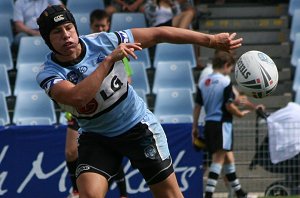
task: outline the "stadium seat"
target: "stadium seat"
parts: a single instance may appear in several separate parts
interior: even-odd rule
[[[93,10],[98,9],[103,9],[105,8],[103,0],[68,0],[66,6],[67,4],[67,8],[74,14],[81,13],[91,13]]]
[[[293,46],[292,52],[291,55],[291,63],[293,66],[297,66],[298,59],[300,58],[300,32],[296,34],[295,39]]]
[[[143,100],[146,104],[147,108],[148,106],[148,104],[146,94],[144,90],[140,89],[135,89],[135,90],[139,97],[143,99]]]
[[[5,95],[4,94],[0,92],[0,126],[4,126],[10,124],[10,121],[8,109]]]
[[[38,91],[34,92],[20,92],[17,97],[16,99],[16,103],[13,116],[13,122],[17,125],[51,125],[56,123],[57,122],[55,110],[54,105],[51,99],[46,95],[44,91]]]
[[[147,25],[145,17],[143,13],[138,13],[140,12],[134,13],[129,13],[125,12],[123,13],[115,13],[112,15],[110,31],[117,31],[134,28],[140,28],[147,27]]]
[[[132,68],[133,73],[132,76],[132,81],[131,85],[132,85],[134,89],[140,89],[144,90],[146,94],[149,94],[150,92],[150,90],[148,78],[145,67],[144,63],[140,62],[130,62],[130,64]]]
[[[187,123],[191,123],[193,122],[193,118],[192,115],[171,115],[167,116],[159,116],[158,119],[160,122],[161,123],[166,124],[170,124]]]
[[[300,88],[300,59],[298,59],[294,74],[293,89],[293,91],[298,91]]]
[[[42,63],[46,60],[45,58],[46,56],[50,51],[48,47],[45,43],[41,36],[29,36],[27,37],[22,37],[20,41],[18,54],[17,57],[16,69],[18,69],[21,64],[31,64],[35,63],[38,64]]]
[[[171,116],[178,115],[182,116],[184,115],[191,116],[193,111],[194,103],[192,92],[188,89],[160,89],[157,94],[156,96],[154,108],[154,113],[158,118],[161,116]]]
[[[8,37],[0,37],[0,44],[1,48],[0,53],[0,64],[2,64],[4,65],[6,70],[10,70],[13,69],[13,63],[11,51],[10,45],[10,41],[9,41]]]
[[[295,40],[295,35],[298,33],[300,33],[300,22],[299,24],[300,18],[300,8],[298,9],[296,9],[292,18],[291,26],[290,31],[290,39],[293,43]]]
[[[156,47],[154,56],[154,60],[153,67],[156,68],[158,64],[158,62],[163,61],[189,61],[192,68],[196,67],[197,64],[196,59],[194,48],[195,47],[191,44],[178,44],[164,43],[160,43],[156,45]]]
[[[11,94],[11,90],[8,74],[6,68],[3,64],[0,64],[0,93],[2,93],[6,96],[10,96]]]
[[[63,125],[67,125],[67,120],[65,116],[65,112],[60,112],[59,121],[59,123]]]
[[[91,33],[89,17],[89,13],[74,13],[73,15],[76,21],[77,26],[79,34],[82,35],[90,34]]]
[[[188,61],[159,61],[155,71],[154,81],[153,84],[152,93],[156,94],[157,93],[159,89],[173,88],[190,89],[194,94],[196,90],[195,86],[192,70]]]
[[[9,40],[10,45],[13,41],[13,33],[11,21],[12,17],[7,14],[2,14],[0,11],[0,22],[1,26],[0,31],[0,36],[3,36],[8,38]]]
[[[295,11],[295,10],[300,8],[300,1],[298,0],[290,0],[289,3],[288,11],[290,16],[293,16]]]
[[[139,51],[135,51],[136,56],[138,57],[137,59],[131,58],[130,61],[133,62],[143,62],[145,66],[146,69],[151,68],[151,64],[149,52],[148,48],[144,48],[143,50]]]
[[[11,18],[13,18],[13,5],[14,7],[13,2],[15,1],[11,0],[1,0],[0,3],[0,12],[1,14],[5,14],[9,16]]]
[[[295,97],[294,102],[300,105],[300,89],[297,89],[295,95]]]
[[[36,76],[42,63],[34,63],[30,64],[20,64],[16,77],[14,92],[13,94],[16,96],[20,93],[23,92],[42,91],[43,91],[38,84],[36,80]]]

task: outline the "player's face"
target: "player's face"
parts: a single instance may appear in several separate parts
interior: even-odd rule
[[[72,23],[66,23],[57,27],[50,32],[50,41],[55,50],[59,52],[61,55],[68,56],[75,54],[77,54],[80,49],[79,47],[78,49],[79,40],[75,27]]]
[[[99,20],[95,19],[91,25],[91,29],[92,33],[103,32],[108,32],[110,23],[109,22],[107,18]]]

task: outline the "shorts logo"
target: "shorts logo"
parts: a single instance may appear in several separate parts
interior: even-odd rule
[[[157,151],[154,146],[150,145],[144,149],[144,153],[146,157],[146,158],[155,159],[155,157],[157,153]]]
[[[90,166],[86,165],[82,165],[78,167],[77,166],[76,173],[76,177],[78,177],[82,172],[90,170]]]
[[[59,15],[55,17],[54,16],[54,21],[57,22],[64,20],[64,18],[62,14],[60,15]]]

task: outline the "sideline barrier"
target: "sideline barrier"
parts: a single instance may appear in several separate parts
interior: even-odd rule
[[[65,136],[66,126],[12,126],[0,128],[0,197],[7,198],[58,198],[66,197],[70,191],[71,185],[68,175],[64,155]],[[202,197],[202,153],[195,151],[191,145],[191,124],[164,124],[163,127],[166,132],[177,178],[180,187],[186,198]],[[127,190],[130,198],[143,198],[152,197],[149,189],[137,169],[132,169],[128,160],[125,160],[124,167],[127,183]],[[106,197],[111,198],[119,196],[117,187],[114,182]]]

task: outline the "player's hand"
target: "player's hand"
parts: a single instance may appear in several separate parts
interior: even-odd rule
[[[198,138],[199,132],[199,131],[198,127],[193,127],[192,132],[192,143]]]
[[[250,110],[243,110],[242,112],[241,110],[242,117],[243,117],[249,113],[250,113]]]
[[[229,51],[240,47],[242,44],[243,38],[235,39],[236,33],[228,34],[230,33],[220,33],[218,34],[212,35],[210,40],[209,47],[212,48],[218,49],[226,51]]]
[[[113,62],[116,62],[123,59],[125,57],[129,58],[129,56],[131,56],[135,59],[137,59],[137,57],[134,52],[134,51],[138,50],[142,50],[141,45],[141,43],[121,43],[110,55]]]

